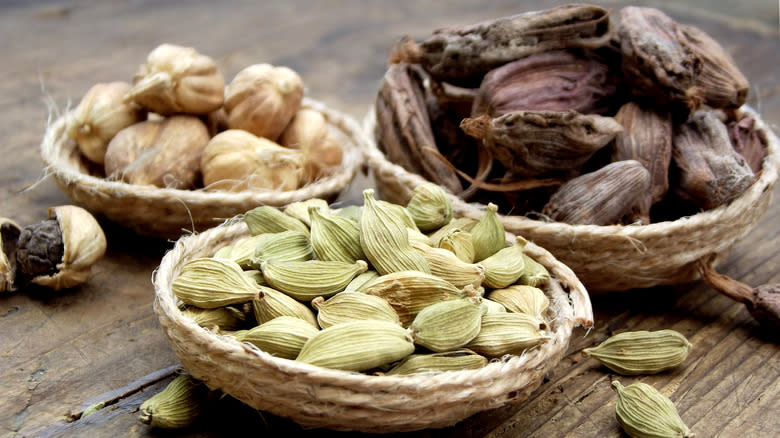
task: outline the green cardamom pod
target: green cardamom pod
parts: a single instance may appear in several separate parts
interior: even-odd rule
[[[249,266],[254,269],[260,269],[263,263],[268,260],[273,259],[276,261],[306,261],[314,258],[314,252],[308,234],[297,231],[288,230],[272,234],[265,234],[266,238],[258,241],[250,258],[249,262]]]
[[[209,396],[208,388],[201,382],[186,373],[176,377],[160,392],[151,396],[142,403],[139,409],[140,413],[138,419],[141,423],[161,428],[170,429],[184,428],[194,424],[206,407]]]
[[[360,227],[354,220],[333,214],[323,210],[313,208],[309,213],[311,217],[311,244],[318,259],[323,260],[353,263],[358,260],[365,258],[360,242]]]
[[[518,283],[531,286],[537,287],[549,280],[550,276],[549,271],[540,263],[526,254],[523,254],[525,264],[523,273],[518,280]]]
[[[368,270],[362,273],[357,276],[345,287],[345,291],[358,292],[364,292],[366,287],[373,281],[379,277],[379,273],[374,270]]]
[[[432,232],[429,232],[429,237],[432,246],[440,246],[440,240],[448,233],[455,229],[459,229],[463,231],[469,232],[477,222],[476,220],[466,217],[458,217],[450,220],[447,224]]]
[[[244,269],[243,274],[249,278],[257,284],[267,286],[267,283],[262,273],[259,269]]]
[[[375,320],[362,320],[341,323],[331,326],[320,331],[307,341],[300,352],[296,360],[306,363],[323,367],[348,371],[366,371],[401,359],[411,354],[415,348],[410,335],[407,330],[394,322]]]
[[[688,438],[695,436],[681,419],[673,402],[667,397],[651,386],[642,382],[637,382],[624,387],[619,381],[612,381],[612,387],[617,392],[616,413],[617,421],[628,435],[633,438],[659,438],[663,437]]]
[[[406,207],[383,200],[376,200],[376,203],[387,210],[395,215],[401,222],[405,227],[410,229],[419,231],[419,230],[413,218],[406,208]]]
[[[232,260],[239,264],[242,269],[252,269],[251,258],[254,253],[255,249],[259,242],[273,235],[271,234],[261,234],[244,237],[236,241],[231,245],[220,248],[213,256],[215,258],[223,258]]]
[[[460,259],[467,263],[474,263],[475,253],[473,242],[473,237],[470,232],[457,228],[452,229],[441,237],[438,242],[438,247],[451,251]],[[429,239],[433,242],[433,237]]]
[[[549,307],[549,299],[541,289],[532,286],[524,285],[511,285],[507,287],[490,291],[486,297],[501,304],[510,312],[523,313],[537,318],[541,323],[545,322],[543,316]]]
[[[294,360],[298,355],[306,341],[319,332],[318,328],[313,326],[308,322],[296,317],[283,315],[270,320],[250,329],[235,333],[234,336],[238,341],[251,343],[263,351],[277,357]]]
[[[451,283],[457,287],[463,287],[470,284],[476,286],[481,285],[485,278],[485,269],[481,264],[467,263],[460,259],[451,251],[441,248],[432,247],[426,244],[417,242],[411,242],[412,247],[423,255],[427,261],[430,267],[432,275],[437,276]]]
[[[184,303],[201,308],[215,308],[235,304],[239,304],[251,301],[259,292],[257,284],[244,274],[240,266],[232,260],[203,257],[186,262],[182,267],[180,273],[172,283],[171,288],[174,295]]]
[[[433,275],[411,270],[382,275],[374,280],[364,289],[364,293],[377,296],[384,299],[391,305],[398,315],[403,325],[407,326],[421,310],[429,305],[437,302],[469,296],[466,288],[461,289],[456,287],[449,282]]]
[[[316,316],[312,310],[303,303],[289,296],[283,292],[274,289],[270,287],[259,286],[260,291],[257,297],[252,300],[252,308],[257,324],[262,324],[277,317],[286,315],[296,317],[305,320],[313,326],[318,327]]]
[[[247,225],[251,234],[255,235],[269,233],[276,233],[289,230],[302,232],[308,235],[309,229],[305,223],[294,217],[286,214],[277,207],[266,205],[255,207],[244,214],[244,221]]]
[[[424,354],[412,354],[403,359],[386,373],[388,375],[408,375],[422,373],[469,370],[482,368],[488,364],[488,359],[467,349],[459,349],[447,352]]]
[[[524,272],[525,262],[523,254],[524,243],[518,240],[515,244],[503,248],[479,262],[485,268],[485,279],[483,283],[487,288],[504,288],[516,282]]]
[[[506,307],[502,304],[492,300],[488,298],[482,298],[481,305],[486,309],[484,313],[502,313],[507,312]]]
[[[313,198],[305,200],[293,202],[287,205],[284,209],[284,213],[299,220],[310,227],[311,225],[310,209],[314,208],[323,212],[326,213],[330,210],[328,202],[326,200],[319,198]]]
[[[504,227],[497,214],[498,206],[490,202],[482,216],[470,231],[474,247],[475,253],[474,261],[479,262],[491,256],[506,246],[506,236]]]
[[[480,333],[469,343],[465,347],[488,357],[500,357],[507,354],[520,354],[525,350],[536,346],[550,339],[544,331],[540,330],[538,322],[527,314],[508,312],[503,313],[487,313],[482,316]]]
[[[453,210],[451,202],[446,193],[440,186],[430,183],[425,183],[415,187],[412,191],[411,197],[406,206],[407,211],[414,221],[420,231],[425,232],[431,231],[439,228],[449,223],[453,216]]]
[[[414,343],[435,352],[442,352],[462,347],[475,338],[480,331],[482,315],[485,309],[479,304],[480,299],[465,298],[443,301],[429,305],[420,311],[409,326]]]
[[[367,271],[368,265],[363,259],[352,263],[337,261],[310,260],[304,261],[280,261],[271,259],[264,262],[260,267],[266,280],[270,286],[300,301],[309,301],[318,296],[328,297],[344,290],[349,283],[359,274]]]
[[[312,307],[317,311],[317,321],[322,329],[341,323],[356,320],[383,320],[393,322],[400,325],[399,316],[386,300],[376,296],[358,292],[346,291],[337,294],[326,300],[322,297],[316,297],[311,302]]]
[[[215,328],[219,331],[232,331],[237,330],[246,324],[246,316],[242,311],[230,306],[210,309],[203,309],[195,307],[188,308],[182,311],[183,315],[195,321],[198,325],[207,329],[211,329]]]
[[[430,274],[430,268],[425,258],[411,247],[408,238],[407,226],[389,206],[395,204],[381,203],[374,199],[374,189],[364,189],[363,194],[364,204],[360,222],[360,241],[364,254],[376,271],[383,275],[399,271],[414,270]]]
[[[336,209],[335,212],[336,215],[347,218],[353,220],[357,223],[359,222],[362,212],[362,206],[358,205],[349,205],[342,208]]]
[[[597,346],[584,349],[583,353],[596,359],[614,372],[624,375],[655,374],[678,366],[685,360],[692,346],[688,340],[679,332],[668,329],[653,331],[635,331],[623,332],[612,336]]]

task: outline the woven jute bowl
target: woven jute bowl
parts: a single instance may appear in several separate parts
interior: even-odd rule
[[[706,259],[715,266],[724,259],[731,248],[759,222],[771,203],[773,188],[777,180],[780,166],[780,151],[777,137],[753,110],[746,106],[739,110],[756,116],[756,129],[767,138],[768,147],[759,178],[738,198],[726,205],[675,220],[642,225],[573,225],[560,222],[549,222],[516,215],[499,215],[506,231],[523,236],[548,250],[558,259],[571,268],[591,293],[626,291],[632,289],[684,283],[700,279],[698,264]],[[414,187],[427,182],[422,176],[410,172],[389,160],[380,149],[381,139],[375,136],[376,119],[373,111],[369,111],[362,123],[371,141],[365,151],[366,162],[375,176],[378,195],[394,203],[406,204]],[[467,202],[449,193],[455,213],[478,220],[486,205]]]
[[[378,433],[409,431],[450,426],[478,412],[523,401],[541,384],[545,376],[564,356],[575,325],[590,327],[593,323],[591,304],[587,292],[572,271],[544,249],[532,243],[526,246],[527,253],[545,266],[551,272],[551,279],[544,288],[552,303],[546,317],[551,340],[520,355],[497,360],[478,370],[460,371],[404,376],[373,375],[329,369],[272,356],[250,345],[202,328],[180,311],[171,287],[186,262],[195,258],[211,256],[222,247],[250,234],[243,220],[235,219],[196,235],[182,236],[162,259],[153,279],[155,293],[154,310],[184,369],[213,389],[220,390],[256,409],[294,420],[302,426]]]
[[[136,185],[104,179],[96,172],[90,170],[90,165],[80,152],[76,143],[66,138],[65,131],[68,114],[59,117],[47,128],[41,146],[41,154],[47,174],[52,175],[58,185],[71,199],[92,211],[141,235],[171,239],[175,239],[186,233],[199,232],[219,224],[232,217],[259,205],[281,206],[315,197],[334,200],[353,180],[363,161],[362,151],[368,141],[359,123],[351,117],[328,107],[324,103],[304,97],[303,108],[311,108],[324,115],[331,131],[340,138],[344,153],[342,165],[338,171],[296,190],[290,191],[278,191],[274,190],[231,192],[196,190],[186,190]]]

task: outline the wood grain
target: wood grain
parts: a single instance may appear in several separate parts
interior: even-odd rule
[[[292,67],[303,76],[307,94],[361,120],[372,103],[391,45],[404,34],[420,38],[435,28],[550,7],[565,2],[536,0],[519,3],[508,0],[364,1],[169,1],[15,0],[0,3],[0,40],[3,44],[0,68],[0,206],[0,214],[28,224],[45,217],[47,207],[71,202],[43,172],[38,147],[49,118],[73,106],[93,83],[129,79],[153,47],[163,42],[190,45],[215,58],[228,79],[249,64],[265,62]],[[576,330],[568,354],[531,398],[521,403],[475,415],[453,427],[398,435],[421,437],[624,437],[614,418],[614,394],[608,383],[615,377],[626,384],[640,379],[672,397],[686,423],[701,437],[775,437],[780,429],[780,349],[776,335],[761,329],[743,307],[700,283],[592,297],[597,323],[592,331]],[[228,397],[219,400],[196,427],[168,433],[149,428],[136,420],[139,403],[165,386],[179,364],[153,313],[151,275],[171,242],[138,237],[102,219],[110,247],[87,284],[61,294],[39,289],[0,296],[0,373],[3,385],[0,401],[0,436],[59,437],[224,437],[251,430],[257,435],[354,436],[359,434],[303,429],[291,421],[255,411]],[[776,62],[780,57],[776,2],[761,0],[743,2],[739,8],[723,0],[708,0],[689,5],[659,0],[640,3],[660,7],[675,19],[698,25],[725,45],[752,84],[749,102],[775,130],[780,120],[780,90]],[[695,345],[682,367],[660,375],[629,378],[615,376],[580,351],[619,331],[664,328],[679,330]],[[718,271],[753,286],[780,281],[779,208],[775,201],[761,223],[736,246]],[[359,190],[372,183],[365,174],[342,197],[348,202],[357,202]],[[90,416],[79,418],[86,407],[104,400],[108,405]],[[600,3],[613,8],[641,2],[610,1]]]

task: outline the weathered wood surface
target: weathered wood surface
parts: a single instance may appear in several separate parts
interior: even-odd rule
[[[38,148],[48,117],[74,105],[93,83],[130,78],[150,49],[163,42],[191,45],[216,59],[228,79],[246,65],[261,62],[286,65],[301,73],[309,95],[360,119],[370,106],[391,44],[401,35],[424,36],[434,28],[549,7],[564,2],[540,1],[324,1],[291,0],[283,2],[227,1],[0,1],[0,112],[0,214],[27,224],[44,218],[48,207],[71,202],[44,174]],[[141,238],[104,221],[110,249],[96,266],[90,282],[66,293],[33,290],[0,296],[0,436],[76,437],[233,436],[244,430],[271,437],[293,432],[309,436],[353,436],[324,430],[303,430],[293,422],[251,410],[227,397],[195,429],[163,433],[137,422],[137,405],[166,384],[177,361],[152,309],[151,274],[172,242]],[[593,297],[596,324],[592,332],[576,331],[568,355],[530,399],[523,403],[475,415],[452,428],[404,434],[419,437],[621,437],[614,415],[614,394],[608,384],[614,376],[580,351],[621,330],[676,328],[693,342],[695,348],[681,368],[652,377],[620,378],[625,384],[640,379],[664,391],[676,402],[683,418],[699,437],[776,437],[780,428],[780,348],[776,335],[761,329],[742,306],[699,283]],[[752,83],[750,102],[775,129],[780,119],[780,82],[776,68],[780,53],[777,3],[769,0],[735,3],[709,0],[684,5],[658,0],[643,3],[661,7],[678,20],[697,24],[724,44]],[[736,246],[718,271],[751,285],[780,282],[778,235],[780,214],[775,187],[775,201],[760,225]],[[87,418],[77,418],[86,407],[100,401],[107,406]],[[371,182],[370,176],[359,178],[346,199]],[[638,2],[609,1],[600,4],[617,7]]]

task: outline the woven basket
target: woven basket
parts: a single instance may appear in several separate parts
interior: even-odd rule
[[[566,223],[535,220],[523,216],[501,215],[501,220],[507,231],[524,237],[550,251],[554,256],[573,270],[591,294],[682,283],[699,279],[698,262],[715,254],[715,265],[724,259],[730,249],[758,223],[769,207],[780,164],[778,139],[754,111],[745,106],[740,110],[756,115],[756,129],[762,132],[768,140],[768,150],[760,176],[744,194],[727,205],[675,220],[637,226],[621,226],[571,225]],[[375,175],[378,195],[391,202],[405,204],[411,195],[412,189],[427,180],[389,161],[379,148],[374,134],[376,125],[375,114],[371,110],[364,119],[364,129],[372,140],[365,152],[367,165]],[[466,202],[454,195],[450,195],[454,210],[460,215],[477,219],[483,214],[485,205]]]
[[[304,97],[303,107],[314,109],[323,114],[332,131],[341,138],[344,151],[342,167],[338,172],[293,191],[275,191],[211,192],[203,190],[185,190],[135,185],[117,181],[109,181],[88,171],[90,165],[80,153],[76,144],[65,136],[67,114],[59,118],[48,127],[41,145],[41,155],[46,167],[46,172],[52,175],[60,188],[74,201],[85,206],[94,213],[99,214],[142,235],[163,238],[174,239],[188,232],[199,232],[217,225],[234,216],[245,212],[259,205],[283,206],[296,201],[301,201],[314,197],[332,200],[346,188],[354,178],[358,169],[363,163],[362,150],[367,142],[359,123],[351,117],[329,108],[323,103]]]
[[[481,369],[409,376],[379,376],[329,369],[275,357],[226,336],[219,335],[202,328],[180,312],[171,288],[184,263],[195,258],[213,255],[217,249],[250,234],[243,220],[233,220],[199,234],[182,237],[162,259],[153,279],[155,294],[154,308],[162,326],[184,368],[211,388],[220,390],[256,409],[294,420],[302,426],[378,433],[407,431],[450,426],[478,412],[522,401],[541,384],[545,376],[564,356],[575,324],[590,327],[593,323],[591,305],[586,291],[573,272],[542,248],[530,243],[526,247],[528,254],[547,267],[551,274],[548,291],[551,301],[549,320],[550,341],[519,356],[514,356],[492,363]]]

